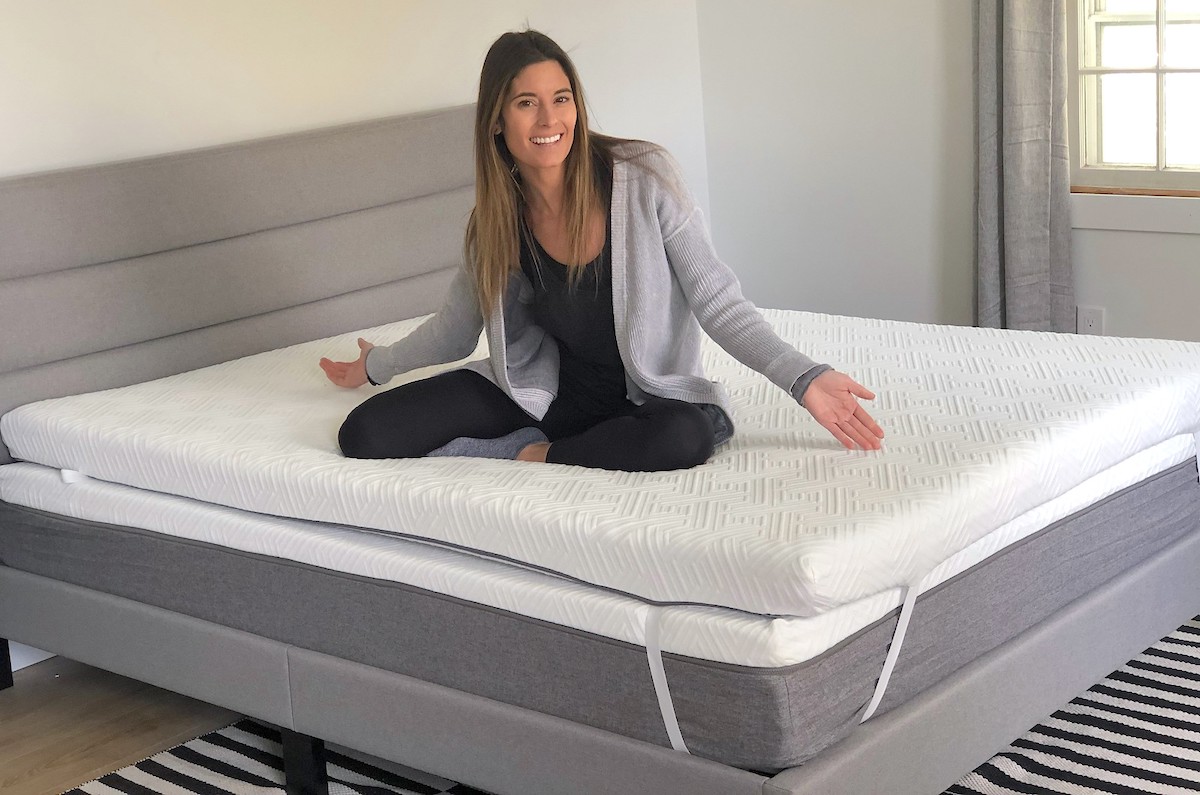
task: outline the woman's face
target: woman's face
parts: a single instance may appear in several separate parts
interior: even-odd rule
[[[557,61],[549,60],[529,65],[521,70],[511,83],[501,111],[501,127],[506,145],[521,170],[561,169],[573,143],[573,137],[577,116],[575,102],[569,79]]]

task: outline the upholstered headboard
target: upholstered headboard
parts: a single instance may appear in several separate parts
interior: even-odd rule
[[[471,145],[473,105],[441,111],[390,118],[168,155],[0,180],[0,414],[29,401],[139,382],[278,347],[433,311],[461,257],[462,234],[474,197]],[[0,446],[0,464],[12,460]]]

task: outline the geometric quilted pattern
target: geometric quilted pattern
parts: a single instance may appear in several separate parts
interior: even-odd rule
[[[869,409],[887,432],[882,452],[846,452],[787,395],[709,343],[705,367],[729,389],[737,433],[706,465],[679,473],[626,473],[475,459],[347,461],[336,450],[336,430],[347,412],[376,389],[345,391],[330,385],[315,364],[320,356],[347,357],[359,333],[308,343],[140,385],[27,405],[0,419],[0,430],[15,457],[107,480],[263,513],[358,526],[419,537],[474,550],[655,601],[722,605],[762,614],[805,616],[919,579],[937,564],[987,533],[1139,451],[1200,427],[1200,344],[916,324],[785,311],[764,311],[776,330],[800,350],[853,376],[879,394]],[[385,344],[409,332],[417,320],[360,332],[370,340]]]

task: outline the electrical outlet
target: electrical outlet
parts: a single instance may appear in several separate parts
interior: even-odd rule
[[[1104,331],[1104,321],[1105,311],[1103,307],[1079,305],[1077,309],[1077,333],[1082,334],[1102,335]]]

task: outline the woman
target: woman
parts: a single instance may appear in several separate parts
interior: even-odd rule
[[[378,458],[460,455],[570,464],[628,471],[684,469],[703,463],[733,432],[722,387],[704,377],[700,362],[701,327],[728,352],[790,393],[847,448],[878,449],[883,432],[856,400],[875,396],[847,376],[814,362],[780,339],[741,293],[737,280],[715,255],[699,212],[668,155],[655,145],[591,133],[577,72],[565,52],[541,32],[527,31],[502,35],[488,51],[481,73],[475,126],[476,204],[468,223],[464,248],[466,266],[457,274],[442,310],[407,337],[389,347],[375,347],[361,338],[356,362],[319,362],[331,381],[346,388],[380,383],[414,368],[460,360],[474,351],[481,329],[486,329],[491,359],[373,396],[348,415],[338,438],[347,457]]]

